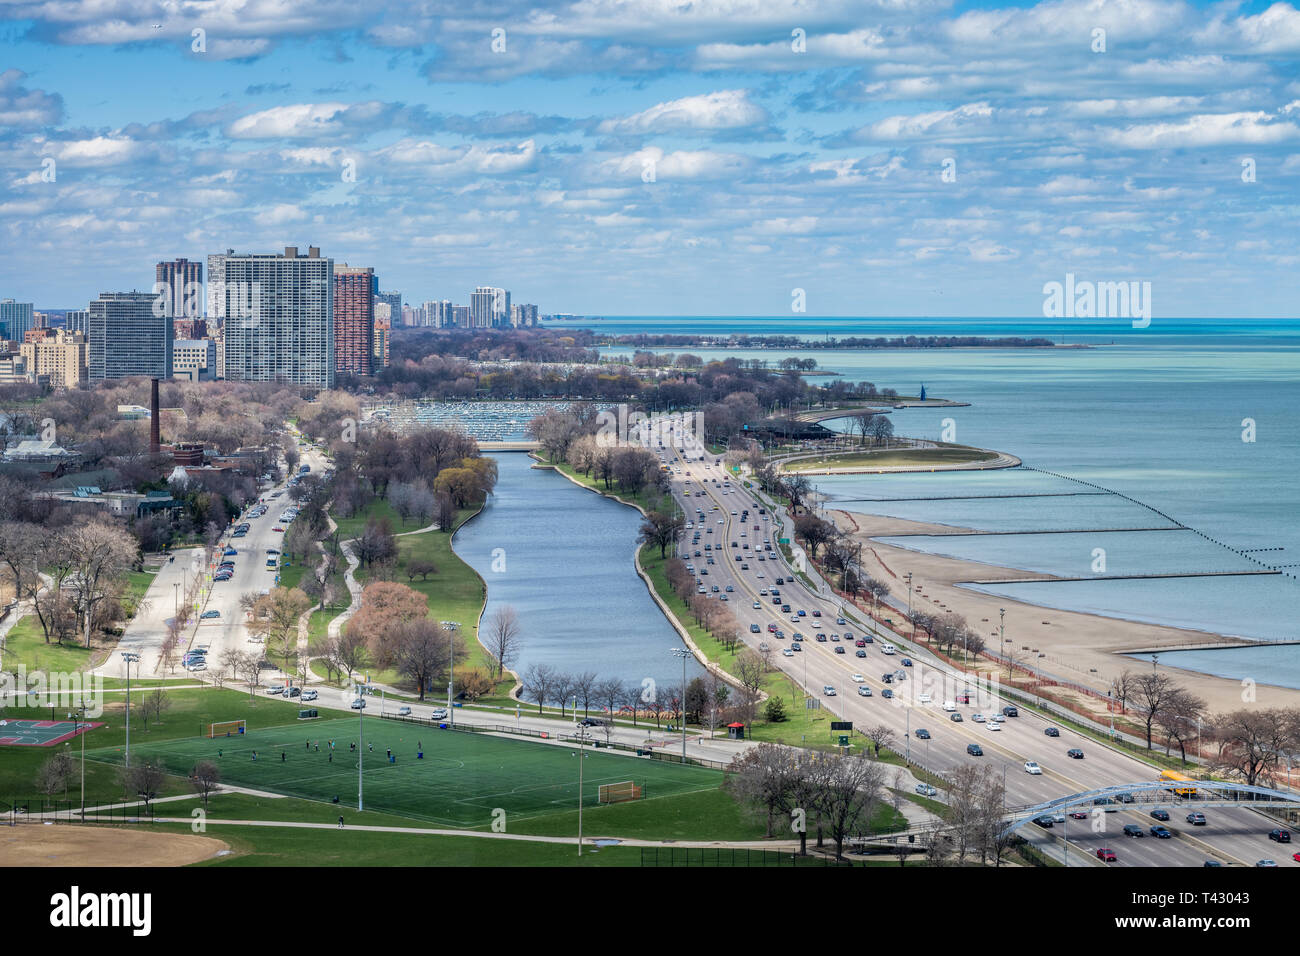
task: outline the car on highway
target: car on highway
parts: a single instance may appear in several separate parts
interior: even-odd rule
[[[918,703],[923,704],[928,704],[932,702],[932,696],[927,693],[920,693],[917,698]]]
[[[446,708],[441,707],[437,707],[432,710],[430,715],[432,719],[439,720],[446,719],[448,716],[448,712]]]
[[[304,690],[301,696],[301,701],[310,701],[317,700],[319,695],[317,691],[312,689]]]
[[[882,698],[889,699],[893,699],[894,695],[892,690],[888,688],[884,688],[881,693]]]
[[[862,683],[866,680],[863,675],[859,673],[855,673],[850,677],[854,683]]]
[[[824,685],[823,692],[824,696],[836,696],[836,691],[834,687],[830,685]]]
[[[1067,751],[1067,755],[1073,759],[1084,759],[1084,752],[1078,748],[1072,748]]]
[[[912,667],[913,663],[910,658],[904,657],[900,660],[903,667]]]
[[[972,722],[981,723],[985,723],[985,718],[983,714],[979,713],[975,713],[971,715]]]
[[[834,647],[834,652],[841,655],[846,653],[843,645]]]
[[[924,783],[919,783],[915,788],[915,792],[920,795],[930,797],[936,796],[938,792],[936,788],[932,785]]]
[[[757,601],[753,601],[752,608],[757,610],[761,610],[761,603]],[[753,625],[752,629],[756,631],[759,630],[758,625]]]
[[[1280,828],[1269,831],[1268,837],[1271,841],[1282,843],[1291,843],[1291,837],[1290,830]]]
[[[1255,865],[1256,867],[1265,868],[1277,868],[1277,863],[1270,859],[1260,859]]]
[[[761,633],[760,626],[756,623],[750,623],[750,633]]]
[[[922,728],[915,731],[915,735],[918,739],[931,740],[931,733],[926,729]]]
[[[1001,731],[1001,727],[999,723],[990,721],[986,723],[987,730],[991,732],[997,732]]]
[[[1167,827],[1157,825],[1150,827],[1149,831],[1152,836],[1161,839],[1171,839],[1173,836],[1173,832]]]
[[[1203,813],[1199,812],[1192,812],[1187,814],[1186,819],[1187,822],[1195,826],[1206,826],[1206,819]]]
[[[352,701],[350,705],[350,709],[357,710],[361,710],[365,708],[366,704],[365,700],[361,698],[357,698]]]
[[[204,612],[200,615],[200,619],[211,619],[220,618],[220,611],[216,610],[209,610]]]
[[[783,656],[789,657],[793,657],[793,651],[789,648],[783,648],[782,651]]]
[[[955,722],[963,722],[963,716],[959,713],[954,712],[949,715],[950,721]]]
[[[975,756],[983,756],[982,748],[977,744],[972,743],[967,745],[966,751],[968,755]]]
[[[1096,850],[1096,856],[1104,862],[1117,862],[1117,855],[1112,849],[1103,847]]]
[[[1080,820],[1087,819],[1089,815],[1088,812],[1080,810],[1076,810],[1069,813],[1069,818]]]
[[[1161,809],[1157,809],[1150,812],[1151,818],[1161,821],[1167,822],[1170,818],[1168,811]]]
[[[1054,824],[1052,818],[1049,816],[1040,816],[1033,819],[1034,824],[1045,829],[1052,828]]]
[[[1044,734],[1049,737],[1060,737],[1060,732],[1058,728],[1049,726],[1044,730]]]
[[[837,617],[836,622],[837,626],[845,626],[847,623],[846,619],[842,617]]]
[[[865,685],[862,685],[857,688],[857,692],[859,696],[868,697],[872,697],[872,692],[871,688]]]
[[[862,658],[866,658],[867,654],[865,650],[860,649],[855,652],[857,657]],[[837,648],[837,651],[842,651],[842,648]]]
[[[398,716],[410,716],[412,713],[411,706],[404,705],[399,707],[397,712]]]
[[[1007,717],[1018,717],[1018,709],[1014,706],[1008,706],[1002,707],[1002,714]]]
[[[1126,824],[1123,828],[1123,835],[1130,837],[1143,838],[1145,834],[1141,826],[1136,824]]]
[[[1042,775],[1042,768],[1034,761],[1030,760],[1025,762],[1023,766],[1026,773],[1033,775]]]

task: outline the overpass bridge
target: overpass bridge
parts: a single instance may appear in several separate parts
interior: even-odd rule
[[[540,443],[535,441],[499,441],[477,440],[477,444],[480,451],[485,453],[492,452],[517,452],[532,451],[540,449]]]

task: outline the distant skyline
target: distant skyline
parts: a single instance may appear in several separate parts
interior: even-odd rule
[[[565,4],[445,2],[252,6],[233,0],[150,10],[129,0],[20,1],[0,7],[0,168],[0,295],[51,309],[82,308],[101,291],[150,290],[156,262],[225,251],[270,252],[313,244],[334,261],[374,267],[381,287],[414,304],[444,297],[465,305],[477,285],[500,286],[547,312],[605,315],[789,315],[800,297],[809,316],[1042,317],[1043,286],[1072,274],[1092,283],[1149,281],[1154,317],[1289,317],[1300,313],[1300,256],[1294,210],[1300,195],[1300,10],[1290,3],[1216,4],[1175,0],[1046,0],[1040,3],[930,0],[586,0]]]

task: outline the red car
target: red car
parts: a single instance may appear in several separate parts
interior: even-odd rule
[[[1072,812],[1068,815],[1073,819],[1083,820],[1088,818],[1088,813],[1085,811],[1077,810]]]
[[[283,532],[285,528],[278,526],[272,528],[273,532]]]
[[[1293,860],[1300,862],[1300,852],[1296,852],[1298,853],[1293,854]]]
[[[1098,848],[1096,851],[1096,856],[1104,862],[1117,862],[1117,857],[1114,851],[1108,848]]]

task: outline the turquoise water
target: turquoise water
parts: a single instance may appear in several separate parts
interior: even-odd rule
[[[1032,466],[1092,482],[1145,503],[1222,545],[1188,532],[1163,531],[1116,533],[1105,530],[1171,526],[1172,522],[1122,498],[1106,496],[1029,497],[1091,488],[1026,470],[895,476],[819,476],[814,483],[844,509],[997,532],[1038,530],[1082,532],[1078,534],[906,539],[908,546],[1040,572],[1074,575],[1096,547],[1106,548],[1109,573],[1259,568],[1236,552],[1256,549],[1256,560],[1283,568],[1279,575],[1015,584],[986,590],[1046,606],[1261,638],[1300,636],[1293,609],[1299,604],[1300,519],[1300,322],[1293,320],[1162,320],[1139,332],[1122,323],[1050,325],[1041,319],[863,319],[792,317],[725,319],[624,317],[592,326],[610,332],[762,333],[804,336],[926,334],[1044,335],[1097,346],[1079,349],[689,350],[704,357],[815,358],[821,369],[914,395],[923,382],[930,396],[972,403],[968,408],[895,409],[891,415],[898,434],[936,439],[951,425],[955,441],[1008,452]],[[1269,649],[1300,666],[1300,647]],[[1243,419],[1254,420],[1255,442],[1243,442]],[[869,500],[928,497],[950,500]]]

